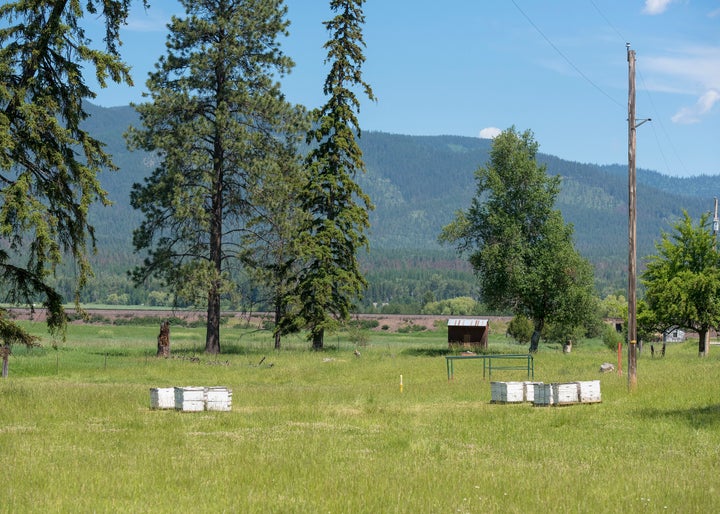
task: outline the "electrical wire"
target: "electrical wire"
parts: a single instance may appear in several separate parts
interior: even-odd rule
[[[689,174],[662,120],[656,107],[649,89],[645,83],[642,74],[638,72],[643,86],[643,90],[649,101],[651,108],[652,116],[654,123],[652,128],[659,152],[666,167],[666,173],[670,174],[670,165],[663,149],[663,145],[654,124],[658,124],[667,141],[667,144],[672,151],[680,166],[684,175],[688,176]],[[627,106],[618,101],[604,90],[584,73],[540,28],[533,20],[518,4],[515,0],[511,0],[513,5],[535,30],[550,46],[556,53],[562,57],[575,72],[614,104],[625,110]],[[594,0],[588,0],[598,14],[612,31],[618,36],[619,40],[626,44],[628,40],[603,12]]]
[[[651,93],[640,70],[636,70],[643,86],[643,90],[650,104],[651,108],[653,123],[651,124],[653,133],[659,152],[666,167],[666,171],[669,175],[671,168],[667,159],[661,142],[654,125],[659,125],[668,143],[667,143],[681,167],[685,176],[689,175],[688,171],[675,146],[672,139],[669,134],[656,107]],[[605,22],[618,36],[621,41],[629,41],[616,27],[608,18],[593,0],[588,0],[596,11]]]
[[[513,4],[517,9],[526,19],[530,24],[561,57],[585,80],[598,91],[612,102],[621,108],[625,109],[624,105],[618,101],[605,91],[591,79],[577,66],[572,62],[534,22],[522,9],[516,2],[515,0],[511,0]]]

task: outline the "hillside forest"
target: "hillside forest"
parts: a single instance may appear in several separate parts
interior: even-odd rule
[[[492,140],[455,136],[412,136],[364,131],[360,143],[367,169],[357,180],[376,206],[370,213],[369,250],[360,252],[359,258],[368,283],[367,291],[358,307],[361,312],[420,313],[426,307],[458,297],[477,298],[476,281],[465,259],[453,249],[438,243],[438,235],[457,210],[467,208],[474,192],[474,172],[487,162]],[[97,252],[92,259],[94,275],[83,292],[83,303],[169,306],[173,301],[158,282],[150,281],[136,288],[128,274],[143,258],[133,252],[132,232],[141,221],[140,214],[132,209],[129,199],[132,183],[141,183],[157,164],[155,156],[141,151],[128,152],[123,135],[128,127],[138,123],[137,113],[130,107],[104,108],[88,104],[89,119],[85,123],[86,130],[105,143],[119,170],[103,172],[99,179],[113,204],[109,206],[93,205],[90,219],[96,230]],[[547,166],[547,174],[561,176],[561,190],[557,204],[565,220],[573,225],[576,249],[593,264],[596,290],[599,296],[623,294],[627,286],[627,167],[621,164],[605,166],[568,161],[540,152],[538,162]],[[714,176],[702,176],[687,178],[670,177],[641,168],[638,172],[638,194],[637,237],[639,270],[643,269],[645,257],[654,253],[654,243],[681,217],[684,208],[693,218],[712,209]],[[222,306],[234,310],[263,310],[267,308],[265,292],[248,277],[238,276],[241,291],[236,304]],[[70,300],[73,289],[73,269],[59,270],[56,286]]]

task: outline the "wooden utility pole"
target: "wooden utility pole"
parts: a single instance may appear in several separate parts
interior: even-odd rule
[[[637,326],[636,303],[636,165],[635,161],[636,145],[635,102],[635,51],[630,49],[631,45],[627,44],[627,57],[629,66],[628,79],[628,179],[629,186],[628,190],[629,220],[628,226],[629,238],[628,283],[628,364],[627,368],[628,384],[628,389],[633,392],[637,387]]]
[[[720,228],[720,218],[718,218],[718,199],[716,196],[714,199],[714,208],[713,227],[713,231],[715,251],[717,252],[717,235]]]

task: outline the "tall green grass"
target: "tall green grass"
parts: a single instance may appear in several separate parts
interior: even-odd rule
[[[720,512],[720,500],[715,479],[720,471],[720,349],[713,347],[709,359],[697,359],[695,343],[671,345],[665,358],[651,359],[648,352],[638,358],[638,391],[629,394],[625,375],[598,373],[602,362],[616,362],[616,356],[595,342],[578,346],[567,356],[557,348],[543,347],[535,359],[535,380],[548,382],[601,379],[603,403],[562,407],[490,404],[490,381],[483,381],[480,360],[456,363],[454,381],[448,383],[443,353],[446,345],[444,331],[408,334],[372,333],[357,359],[345,333],[328,338],[329,350],[313,353],[302,337],[286,339],[285,350],[274,353],[270,334],[231,327],[223,330],[224,354],[216,358],[202,355],[203,330],[173,329],[173,359],[155,359],[156,328],[72,325],[66,342],[29,350],[14,348],[9,378],[0,382],[0,464],[7,474],[0,510],[7,512],[513,512]],[[176,385],[223,385],[233,388],[232,412],[185,413],[149,410],[149,388]],[[526,380],[525,372],[509,371],[495,373],[492,380]],[[519,351],[498,336],[489,343],[496,351]]]

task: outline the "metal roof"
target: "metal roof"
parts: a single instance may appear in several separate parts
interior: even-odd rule
[[[452,318],[448,320],[447,326],[460,326],[479,327],[488,326],[488,319],[482,319],[474,318],[470,319],[466,318]]]

